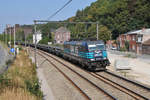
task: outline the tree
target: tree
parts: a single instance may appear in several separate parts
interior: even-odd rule
[[[88,37],[92,38],[96,38],[96,26],[97,25],[93,24],[88,28],[88,34],[87,32],[86,37],[87,37],[90,38]]]
[[[43,37],[43,39],[39,41],[39,44],[48,44],[48,42],[52,41],[47,37]]]
[[[128,52],[129,50],[129,41],[125,41],[125,47]]]
[[[25,41],[25,36],[24,32],[21,28],[17,30],[16,33],[16,41]]]
[[[106,44],[106,40],[107,41],[111,39],[111,31],[105,26],[100,26],[99,29],[99,39],[104,41]]]
[[[30,42],[34,41],[33,40],[33,34],[29,34],[28,36],[27,34],[26,40]]]

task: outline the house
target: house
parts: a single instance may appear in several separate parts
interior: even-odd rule
[[[41,40],[42,40],[42,36],[41,31],[37,31],[37,35],[36,33],[37,37],[36,35],[37,40],[36,44],[37,43]],[[33,34],[33,43],[35,43],[35,34]]]
[[[55,36],[54,37],[55,43],[62,44],[66,41],[69,41],[70,39],[70,31],[65,27],[61,27],[59,28],[54,32]]]
[[[33,33],[33,28],[31,27],[24,26],[26,27],[22,27],[23,31],[26,37],[27,35],[28,37],[28,35]]]
[[[119,47],[122,48],[124,48],[127,44],[128,46],[128,48],[127,49],[132,52],[134,52],[138,54],[142,54],[142,47],[143,43],[149,39],[150,39],[150,29],[141,29],[143,30],[138,30],[129,32],[125,34],[120,35],[117,40],[118,40],[119,43]]]

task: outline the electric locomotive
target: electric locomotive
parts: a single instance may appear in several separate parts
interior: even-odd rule
[[[94,70],[105,70],[106,68],[110,63],[107,57],[106,47],[105,46],[104,42],[99,40],[100,41],[69,41],[64,43],[64,55],[63,53],[64,58],[68,58],[70,60],[75,61],[82,65],[82,67],[87,69]]]

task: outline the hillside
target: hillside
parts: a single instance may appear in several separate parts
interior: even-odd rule
[[[76,13],[76,16],[74,16],[68,19],[67,21],[91,21],[96,22],[97,20],[100,24],[100,30],[98,30],[102,33],[103,32],[108,33],[112,33],[112,38],[114,39],[120,34],[122,34],[132,30],[140,29],[144,27],[146,27],[144,28],[150,27],[150,2],[147,0],[97,0],[97,1],[91,4],[91,6],[89,6],[82,10],[78,10]],[[73,36],[71,37],[78,38],[77,36],[86,37],[95,37],[96,32],[95,28],[97,27],[94,25],[86,25],[88,36],[85,35],[81,33],[86,28],[82,28],[81,30],[82,25],[74,25],[72,28],[70,25],[70,29],[75,33],[71,35]],[[77,32],[77,30],[80,30],[80,32]],[[99,35],[101,36],[103,35]],[[110,36],[109,34],[108,36]],[[102,37],[98,37],[100,38]],[[79,27],[81,28],[78,28]]]

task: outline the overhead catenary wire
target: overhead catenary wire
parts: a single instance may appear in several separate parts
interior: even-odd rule
[[[49,20],[57,14],[68,5],[68,4],[72,2],[72,0],[70,0],[59,9],[57,11],[47,18],[47,20]]]

